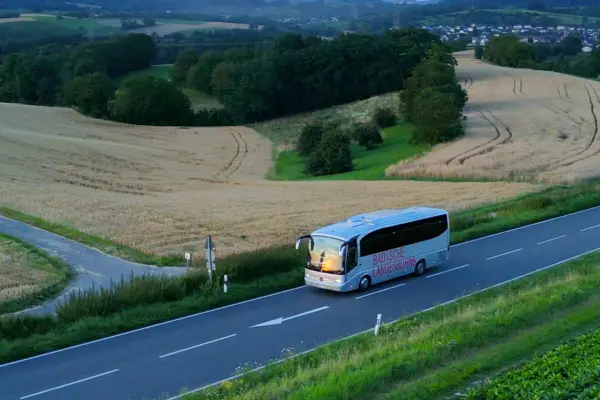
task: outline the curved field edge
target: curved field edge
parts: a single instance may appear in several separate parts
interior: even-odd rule
[[[202,288],[197,293],[172,301],[130,305],[108,315],[84,317],[73,323],[60,323],[53,318],[42,321],[31,318],[17,318],[12,323],[34,324],[45,323],[44,332],[13,340],[0,340],[0,363],[13,361],[158,323],[296,287],[303,286],[303,274],[301,258],[292,246],[259,250],[225,258],[220,263],[219,273],[223,273],[224,264],[246,277],[243,281],[234,278],[227,294],[223,294],[218,283],[212,287]],[[540,192],[470,210],[462,211],[451,215],[452,243],[457,243],[600,205],[600,182],[596,181],[576,186],[554,187]],[[273,275],[265,274],[275,262],[280,266],[280,273]]]
[[[40,305],[45,301],[53,298],[63,291],[75,277],[76,273],[72,267],[59,258],[51,256],[45,252],[22,240],[12,236],[0,233],[0,242],[7,242],[11,245],[11,249],[17,252],[25,257],[25,261],[33,268],[39,265],[52,270],[52,274],[56,277],[53,281],[31,292],[10,300],[0,302],[0,316],[6,314],[22,310],[28,307]],[[4,273],[0,270],[0,274]]]
[[[348,399],[372,399],[445,398],[484,376],[518,363],[579,333],[600,327],[600,253],[594,252],[578,259],[483,292],[473,294],[469,297],[382,326],[377,337],[372,330],[318,348],[264,368],[184,396],[184,400],[225,399],[239,399],[252,400],[340,398]]]

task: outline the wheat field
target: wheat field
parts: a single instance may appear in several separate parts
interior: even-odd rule
[[[553,184],[562,183],[572,183],[600,175],[600,136],[598,132],[598,118],[600,114],[600,82],[551,72],[499,67],[474,59],[472,51],[456,53],[458,64],[457,75],[468,92],[469,100],[465,110],[467,118],[465,122],[466,134],[462,139],[434,150],[424,157],[389,167],[386,174],[392,176],[430,176],[452,178],[474,178],[505,179]]]
[[[200,248],[206,235],[213,235],[220,256],[277,244],[292,243],[297,235],[354,213],[416,205],[440,206],[455,210],[536,190],[540,186],[527,183],[467,183],[400,181],[358,182],[270,182],[264,178],[271,167],[272,143],[247,127],[206,128],[140,127],[87,118],[69,109],[0,103],[0,205],[73,227],[157,255],[175,254]]]

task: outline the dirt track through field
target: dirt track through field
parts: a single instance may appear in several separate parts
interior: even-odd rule
[[[438,147],[424,157],[395,165],[387,170],[388,175],[403,176],[430,176],[450,178],[470,178],[503,179],[547,183],[569,183],[600,175],[600,171],[597,167],[600,160],[600,141],[598,133],[598,113],[600,109],[599,83],[581,78],[545,71],[505,68],[491,65],[473,58],[472,51],[457,53],[459,82],[468,91],[469,100],[464,112],[467,117],[465,123],[466,135],[458,141]]]

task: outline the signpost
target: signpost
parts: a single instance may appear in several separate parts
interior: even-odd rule
[[[205,241],[204,250],[205,248],[205,253],[206,265],[208,270],[210,282],[212,283],[212,279],[213,271],[216,271],[215,258],[215,246],[212,240],[211,236],[208,236]]]
[[[189,266],[191,258],[191,254],[189,252],[185,252],[184,255],[184,257],[186,265],[186,273],[189,269]]]

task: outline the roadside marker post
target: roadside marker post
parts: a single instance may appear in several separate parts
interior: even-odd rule
[[[228,277],[225,273],[224,278],[224,285],[223,289],[224,293],[227,293],[227,287]]]
[[[382,318],[382,314],[377,314],[377,319],[374,331],[375,336],[377,336],[379,332],[379,329],[381,325]]]
[[[191,258],[191,253],[185,251],[184,256],[186,267],[186,272],[190,271],[189,270],[189,266]]]
[[[205,241],[205,245],[204,246],[205,250],[205,254],[206,264],[208,271],[211,284],[213,280],[213,272],[216,271],[215,258],[215,245],[211,237],[212,236],[208,236]]]

